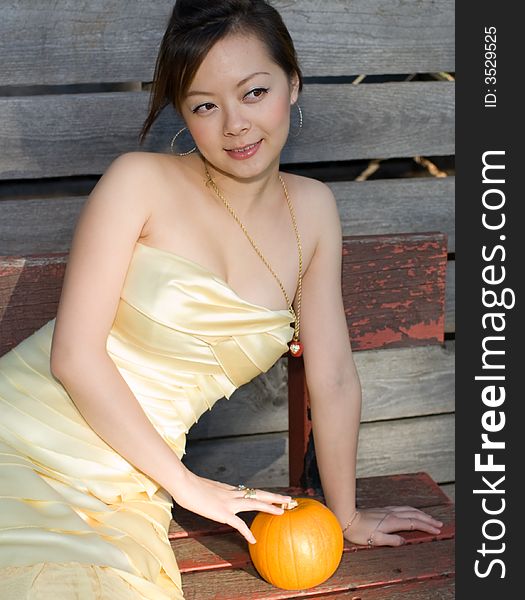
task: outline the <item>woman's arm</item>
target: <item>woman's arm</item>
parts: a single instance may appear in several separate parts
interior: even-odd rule
[[[304,345],[304,362],[311,407],[312,423],[318,465],[326,501],[342,525],[349,520],[355,510],[355,468],[361,408],[361,390],[359,378],[353,359],[341,291],[342,234],[337,204],[329,187],[316,183],[316,203],[315,218],[318,228],[318,238],[315,251],[303,280],[300,337]]]
[[[51,354],[51,371],[62,383],[85,420],[104,441],[129,462],[168,491],[180,505],[204,516],[235,527],[250,541],[254,541],[253,535],[236,513],[240,511],[257,510],[279,514],[283,510],[272,503],[288,503],[291,498],[260,491],[256,499],[244,499],[242,493],[232,486],[200,478],[187,469],[153,426],[106,350],[107,339],[115,317],[122,289],[136,243],[150,214],[151,185],[161,177],[157,159],[147,153],[127,153],[115,160],[98,183],[84,206],[76,227],[68,262],[53,335]]]
[[[154,428],[106,351],[106,341],[116,313],[121,291],[136,241],[149,217],[150,209],[146,200],[150,195],[147,187],[155,175],[155,163],[144,153],[129,153],[121,156],[114,161],[95,187],[82,210],[76,227],[68,260],[53,337],[51,353],[51,370],[64,386],[82,415],[99,436],[131,463],[167,489],[173,489],[183,474],[183,465]]]
[[[303,281],[300,338],[304,345],[304,364],[309,393],[317,461],[326,502],[337,517],[343,527],[351,522],[345,533],[346,538],[361,545],[366,543],[396,545],[404,543],[403,538],[390,532],[414,528],[438,534],[441,523],[423,512],[411,507],[391,507],[356,511],[355,485],[358,436],[361,412],[361,386],[352,354],[341,290],[342,232],[337,204],[329,188],[316,183],[319,205],[314,211],[319,233],[316,249]]]

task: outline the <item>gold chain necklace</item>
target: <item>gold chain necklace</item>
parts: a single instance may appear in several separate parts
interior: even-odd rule
[[[223,202],[244,233],[263,262],[270,271],[278,283],[283,293],[288,306],[294,317],[294,332],[292,340],[289,347],[292,356],[297,357],[301,356],[303,352],[303,345],[299,340],[300,315],[302,288],[302,248],[294,210],[284,181],[279,174],[279,179],[284,191],[291,217],[297,241],[299,257],[299,269],[297,289],[297,314],[294,310],[287,293],[281,281],[264,256],[229,203],[221,192],[211,175],[207,167],[206,162],[204,162],[205,172],[207,179],[206,185],[211,184],[215,193]]]

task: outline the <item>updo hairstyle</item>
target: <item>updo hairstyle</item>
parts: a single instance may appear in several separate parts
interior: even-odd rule
[[[149,103],[149,112],[139,135],[140,144],[165,106],[172,104],[178,113],[182,113],[181,107],[195,74],[210,49],[220,40],[231,34],[255,35],[266,47],[270,56],[276,64],[280,66],[290,79],[296,74],[299,79],[299,91],[303,90],[303,80],[292,39],[279,13],[265,0],[177,0],[161,43],[156,62]]]

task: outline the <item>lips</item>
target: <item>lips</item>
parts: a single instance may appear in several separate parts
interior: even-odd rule
[[[225,149],[228,155],[234,159],[241,160],[249,158],[255,154],[258,150],[263,140],[259,140],[258,142],[251,144],[246,145],[241,147],[229,149]]]

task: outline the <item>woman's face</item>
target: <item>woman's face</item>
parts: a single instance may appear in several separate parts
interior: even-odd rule
[[[213,46],[201,64],[190,86],[182,107],[183,117],[202,155],[217,169],[237,178],[251,178],[262,174],[279,162],[279,156],[288,136],[290,107],[298,98],[298,79],[294,77],[292,83],[280,66],[271,59],[265,46],[257,37],[235,34],[222,39]]]

